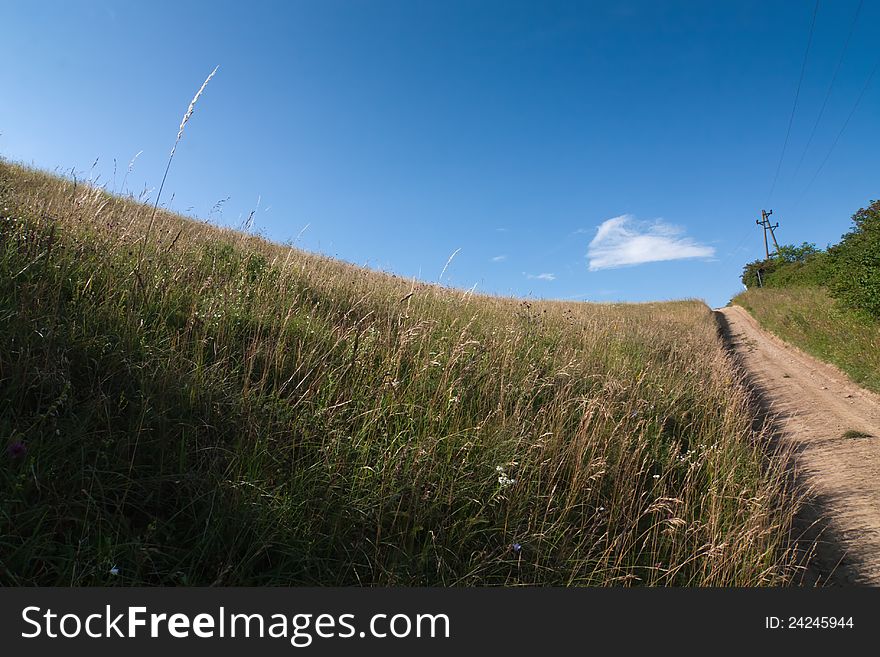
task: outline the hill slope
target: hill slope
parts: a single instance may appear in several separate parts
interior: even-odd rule
[[[626,306],[531,302],[466,294],[382,275],[162,212],[152,222],[150,207],[6,163],[0,163],[0,428],[6,442],[0,469],[0,581],[7,584],[550,584],[753,585],[785,583],[792,572],[787,538],[794,505],[783,484],[781,459],[767,456],[767,434],[753,433],[746,396],[722,347],[710,310],[698,301]]]

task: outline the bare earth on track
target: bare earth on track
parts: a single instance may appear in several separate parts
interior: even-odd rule
[[[859,387],[836,368],[813,358],[761,329],[753,318],[741,307],[733,306],[716,311],[730,347],[740,362],[780,436],[795,449],[795,476],[811,490],[810,500],[801,513],[800,524],[818,537],[816,554],[804,579],[804,584],[857,585],[880,585],[880,396]]]

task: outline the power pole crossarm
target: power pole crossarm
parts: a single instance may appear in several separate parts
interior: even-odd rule
[[[779,227],[779,224],[771,225],[768,222],[768,228],[770,232],[771,237],[775,247],[777,255],[779,251],[779,246],[775,234],[774,229]]]

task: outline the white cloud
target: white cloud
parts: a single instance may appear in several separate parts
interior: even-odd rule
[[[556,279],[555,274],[551,273],[541,273],[536,275],[532,274],[525,274],[527,278],[533,280],[552,281]]]
[[[659,219],[651,223],[641,223],[636,221],[632,215],[623,215],[606,220],[600,225],[588,249],[589,271],[635,265],[652,262],[694,258],[710,258],[716,253],[713,247],[700,244],[685,236],[683,228],[666,223]]]
[[[501,262],[507,259],[507,255],[499,255],[491,258],[491,262]]]

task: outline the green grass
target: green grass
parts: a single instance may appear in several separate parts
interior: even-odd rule
[[[822,287],[803,287],[753,289],[738,295],[733,302],[746,308],[761,325],[781,338],[816,357],[835,365],[845,372],[857,383],[876,392],[880,392],[880,323],[866,315],[846,308]]]
[[[753,431],[747,397],[720,342],[710,309],[700,302],[629,305],[536,302],[476,295],[384,275],[162,212],[151,223],[151,207],[14,165],[0,162],[0,436],[0,583],[22,585],[198,584],[475,585],[766,585],[786,583],[794,573],[788,535],[795,504],[783,478],[783,456],[769,452],[769,435]]]

